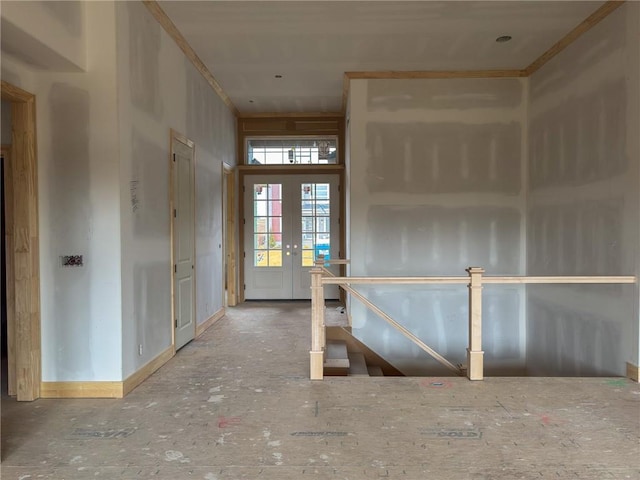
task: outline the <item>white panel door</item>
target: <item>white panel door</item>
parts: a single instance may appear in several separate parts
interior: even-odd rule
[[[310,271],[319,253],[331,258],[338,258],[339,237],[339,175],[309,175],[279,176],[269,175],[257,176],[251,175],[245,177],[244,187],[245,195],[245,299],[310,299]],[[338,286],[325,287],[325,298],[339,298]],[[331,267],[338,274],[339,267]]]
[[[194,241],[194,167],[193,148],[178,141],[174,137],[173,148],[173,199],[174,203],[173,222],[174,287],[175,341],[176,350],[195,338],[195,303],[194,266],[195,262]]]

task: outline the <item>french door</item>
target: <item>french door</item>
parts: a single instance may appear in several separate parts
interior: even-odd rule
[[[310,270],[319,254],[323,254],[325,258],[337,258],[339,249],[339,175],[292,175],[288,176],[266,175],[246,175],[244,183],[245,226],[244,235],[244,245],[245,299],[310,299]],[[329,299],[338,299],[338,286],[326,286],[325,297]],[[339,267],[330,267],[335,274],[339,274]]]

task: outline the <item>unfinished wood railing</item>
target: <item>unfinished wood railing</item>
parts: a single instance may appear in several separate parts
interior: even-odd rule
[[[321,258],[316,261],[315,266],[311,271],[312,309],[312,347],[310,353],[310,379],[320,381],[323,377],[323,369],[326,344],[324,314],[325,307],[324,285],[337,285],[366,306],[432,357],[458,375],[466,375],[469,380],[483,380],[484,376],[482,341],[482,289],[484,284],[630,284],[638,281],[634,276],[483,276],[484,269],[477,267],[466,268],[468,276],[424,277],[337,277],[325,267],[325,265],[348,264],[350,260],[325,260]],[[444,285],[467,284],[469,295],[469,345],[467,349],[467,366],[454,365],[426,344],[351,286],[356,284],[415,285]]]

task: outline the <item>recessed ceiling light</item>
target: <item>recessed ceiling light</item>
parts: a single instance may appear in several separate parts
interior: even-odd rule
[[[276,73],[275,78],[279,79],[284,77],[283,76],[279,74],[277,74]]]
[[[504,43],[509,41],[513,38],[512,37],[508,35],[504,35],[502,36],[498,36],[500,37],[496,38],[496,42],[500,43]]]

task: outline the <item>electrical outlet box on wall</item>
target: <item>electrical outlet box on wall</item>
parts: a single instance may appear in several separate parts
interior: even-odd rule
[[[62,267],[83,267],[84,265],[83,255],[61,255],[60,258],[60,263]]]

